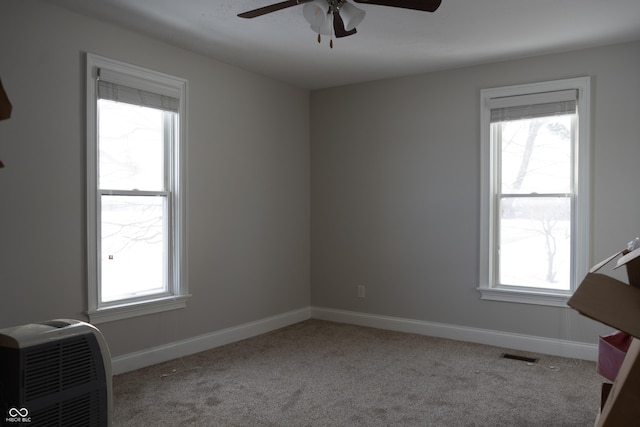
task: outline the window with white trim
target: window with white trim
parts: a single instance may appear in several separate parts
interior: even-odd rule
[[[481,186],[480,291],[483,299],[563,306],[587,272],[589,247],[589,164],[590,78],[585,77],[540,83],[481,90]]]
[[[186,266],[186,185],[185,178],[186,146],[185,107],[187,82],[183,79],[87,53],[87,212],[88,246],[88,314],[92,324],[184,307],[188,296]]]

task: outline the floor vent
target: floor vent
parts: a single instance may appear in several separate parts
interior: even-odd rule
[[[529,357],[511,354],[505,353],[504,352],[501,356],[502,358],[515,360],[522,361],[530,363],[537,363],[539,359],[535,358],[531,358]]]

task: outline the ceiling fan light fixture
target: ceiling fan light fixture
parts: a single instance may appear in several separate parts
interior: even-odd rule
[[[322,35],[331,35],[330,48],[333,44],[333,37],[340,38],[356,34],[356,26],[363,21],[366,12],[358,8],[346,0],[286,0],[238,14],[242,18],[253,18],[303,4],[303,16],[310,25],[312,30],[318,34],[319,43]],[[355,2],[432,12],[438,9],[443,0],[354,0]]]
[[[333,27],[333,13],[327,13],[323,15],[323,21],[318,25],[311,24],[311,29],[315,32],[323,35],[332,36],[334,28]]]
[[[303,8],[303,15],[306,21],[313,27],[317,27],[323,25],[326,19],[326,16],[329,11],[329,6],[327,2],[323,0],[315,0],[312,2],[306,3]]]
[[[339,11],[344,23],[346,31],[351,31],[361,23],[365,16],[365,11],[356,7],[350,3],[346,1],[341,4]]]

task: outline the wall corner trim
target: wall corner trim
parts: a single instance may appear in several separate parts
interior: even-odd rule
[[[167,344],[112,358],[112,373],[116,375],[204,351],[262,334],[309,319],[310,315],[310,308],[306,307],[247,323],[206,334]]]
[[[312,318],[388,330],[443,338],[511,349],[592,361],[597,361],[598,349],[597,344],[593,344],[490,330],[409,319],[317,307],[306,307],[266,318],[179,341],[112,358],[112,371],[114,375],[120,374],[214,348],[259,335]]]
[[[332,321],[401,332],[411,333],[493,346],[516,350],[526,351],[563,357],[593,361],[597,361],[598,351],[597,344],[593,344],[506,332],[408,319],[317,307],[311,307],[311,318],[315,319]]]

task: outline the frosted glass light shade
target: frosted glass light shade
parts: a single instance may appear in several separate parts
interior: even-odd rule
[[[303,8],[303,16],[312,27],[317,27],[322,26],[326,18],[328,12],[329,6],[327,0],[316,0],[310,3],[306,3]]]
[[[361,23],[365,16],[365,11],[360,9],[356,7],[350,3],[344,2],[340,7],[340,15],[344,22],[345,28],[348,32],[352,30]]]
[[[333,35],[333,14],[329,13],[324,15],[324,21],[319,25],[312,25],[311,28],[314,32],[324,35],[330,36]]]

